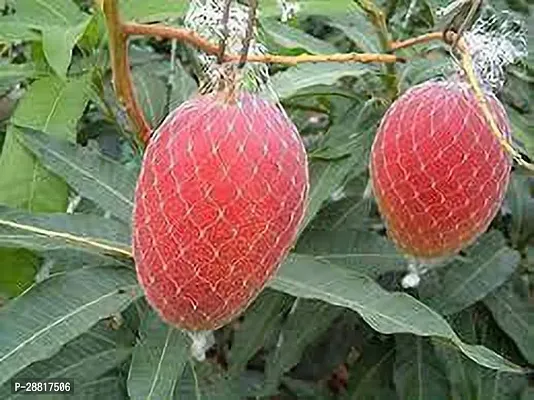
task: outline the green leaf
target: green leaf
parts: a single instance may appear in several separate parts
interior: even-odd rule
[[[512,221],[510,234],[513,242],[517,248],[521,249],[525,244],[534,234],[534,200],[530,193],[531,180],[529,176],[513,174],[509,184],[507,198],[511,213]]]
[[[46,2],[42,0],[19,0],[16,4],[16,20],[23,25],[30,26],[33,28],[41,30],[51,26],[70,26],[78,24],[87,17],[72,0],[47,0]]]
[[[303,300],[297,299],[283,325],[279,335],[278,342],[274,350],[269,356],[267,360],[266,371],[266,386],[275,388],[278,387],[282,375],[293,367],[299,362],[306,347],[320,337],[330,326],[335,319],[343,312],[342,308],[334,307],[324,302],[313,300]]]
[[[328,18],[326,21],[329,25],[344,32],[347,37],[360,49],[364,52],[373,53],[380,53],[380,45],[377,37],[375,28],[363,14],[359,12],[353,12],[348,16],[339,16]]]
[[[495,320],[502,330],[508,334],[513,340],[523,355],[529,362],[534,364],[534,328],[534,306],[530,303],[528,299],[521,298],[519,294],[514,291],[510,283],[499,288],[486,297],[484,300],[485,305],[489,308]]]
[[[318,64],[302,64],[292,67],[285,71],[275,74],[272,79],[272,84],[278,96],[282,99],[290,98],[299,92],[299,91],[308,87],[319,85],[333,85],[341,78],[349,76],[352,77],[361,77],[366,74],[373,71],[372,67],[359,64],[324,63]]]
[[[506,246],[505,239],[499,231],[494,230],[484,235],[472,246],[466,251],[467,257],[455,261],[445,267],[440,277],[439,288],[433,291],[430,296],[426,296],[424,300],[431,308],[444,314],[452,314],[468,307],[483,298],[506,281],[518,266],[520,259],[519,253]]]
[[[137,176],[136,171],[130,171],[127,167],[108,158],[99,153],[65,141],[57,140],[31,128],[20,128],[23,133],[19,138],[29,150],[36,155],[45,167],[62,178],[82,196],[91,200],[102,208],[126,222],[130,224],[133,208],[133,200]]]
[[[397,335],[395,339],[396,341],[396,349],[394,378],[400,400],[449,400],[449,391],[446,373],[442,369],[431,345],[426,338],[410,335]]]
[[[349,374],[350,378],[348,384],[346,396],[342,399],[349,399],[358,400],[362,399],[377,400],[391,400],[397,398],[393,383],[393,364],[395,353],[395,347],[391,346],[387,342],[376,340],[368,340],[363,343],[358,359],[355,364],[350,367]]]
[[[330,220],[330,229],[325,226],[315,226],[324,220],[324,225],[328,224],[328,215],[323,218],[321,213],[311,226],[300,237],[296,247],[298,253],[313,255],[316,260],[330,262],[340,266],[344,266],[371,277],[375,278],[389,271],[404,271],[407,267],[407,261],[402,254],[398,253],[395,247],[390,241],[376,233],[368,230],[342,226],[338,228],[336,220]]]
[[[151,64],[133,68],[133,80],[141,107],[143,108],[144,114],[151,124],[151,126],[158,126],[165,116],[166,108],[166,93],[167,87],[165,82],[159,78],[154,69],[158,67]]]
[[[389,293],[371,279],[354,271],[334,265],[317,261],[308,256],[293,254],[285,262],[275,278],[269,285],[272,288],[299,297],[323,300],[331,304],[351,309],[357,312],[372,327],[383,334],[402,333],[410,333],[421,336],[435,336],[452,341],[461,350],[469,357],[478,363],[486,367],[499,370],[520,373],[522,369],[485,347],[467,344],[461,341],[453,330],[441,316],[414,298],[404,293],[397,292]]]
[[[12,16],[0,16],[0,42],[6,43],[10,44],[13,43],[25,41],[41,41],[41,35],[37,32],[28,26],[24,26]]]
[[[68,187],[61,179],[47,171],[36,161],[34,156],[21,144],[16,139],[17,130],[12,124],[8,129],[3,151],[0,157],[0,168],[3,172],[0,176],[0,203],[15,207],[23,208],[34,212],[47,212],[62,211],[66,209]],[[53,77],[44,78],[34,82],[20,102],[14,114],[12,122],[17,125],[40,130],[56,137],[74,142],[76,138],[76,125],[78,120],[82,115],[88,101],[87,88],[89,84],[88,75],[78,78],[69,80],[65,82]]]
[[[180,62],[176,59],[175,69],[172,75],[171,81],[172,87],[170,96],[170,100],[169,109],[172,110],[174,109],[184,102],[192,97],[194,93],[196,93],[198,89],[196,81],[189,75]]]
[[[117,329],[113,329],[104,322],[100,322],[90,330],[68,343],[56,354],[51,358],[34,363],[17,374],[13,379],[28,378],[41,380],[54,379],[69,379],[73,381],[74,393],[80,397],[80,388],[122,364],[132,354],[134,334],[124,325]],[[0,387],[0,398],[7,400],[23,399],[25,396],[11,394],[11,381]]]
[[[341,116],[339,116],[326,133],[325,138],[320,144],[318,149],[312,152],[311,156],[315,159],[337,159],[351,154],[358,157],[359,161],[354,167],[356,171],[353,173],[357,174],[359,169],[363,171],[368,165],[368,158],[376,130],[386,110],[385,104],[379,99],[373,98],[364,102],[356,102]]]
[[[35,29],[41,31],[43,42],[43,48],[46,59],[52,68],[60,77],[65,78],[66,72],[70,62],[73,48],[82,35],[91,19],[90,16],[82,12],[74,2],[70,0],[26,0],[17,2],[15,19],[21,27]]]
[[[123,19],[127,21],[134,20],[140,22],[155,22],[170,18],[178,18],[185,14],[189,5],[187,0],[152,0],[148,1],[142,0],[120,0],[119,4],[122,16]]]
[[[135,273],[130,269],[89,268],[51,277],[43,282],[35,285],[19,297],[0,310],[0,385],[5,382],[18,372],[33,362],[48,358],[58,352],[62,346],[86,331],[100,320],[122,310],[142,294],[137,284]]]
[[[1,63],[0,66],[0,92],[10,88],[19,82],[28,79],[33,78],[39,73],[34,65],[30,63],[20,64],[5,64]]]
[[[95,379],[86,381],[77,386],[74,393],[76,399],[93,400],[109,399],[128,400],[126,389],[124,383],[124,377],[122,371],[118,370],[114,370],[107,374],[99,377]],[[65,395],[60,397],[56,400],[69,400],[73,398],[71,395]]]
[[[227,400],[231,400],[247,398],[249,393],[250,387],[238,377],[235,378],[224,375],[220,367],[211,363],[201,363],[190,360],[176,387],[174,399],[194,399]],[[242,373],[241,377],[246,378],[246,373]]]
[[[73,215],[58,213],[47,214],[41,213],[37,215],[23,212],[16,209],[0,206],[0,245],[7,247],[22,247],[39,251],[69,248],[83,250],[98,253],[127,256],[130,254],[130,242],[131,234],[129,225],[114,220],[91,215],[85,215],[81,214]]]
[[[309,164],[310,186],[309,199],[304,219],[300,227],[300,233],[305,229],[315,217],[324,204],[331,196],[333,192],[341,187],[347,176],[351,171],[354,164],[357,160],[353,157],[349,157],[336,161],[330,161],[314,160]]]
[[[83,35],[85,30],[91,21],[91,19],[87,19],[82,22],[74,26],[67,27],[59,25],[49,27],[43,30],[42,36],[44,53],[49,64],[59,77],[65,78],[72,58],[72,51],[75,45]]]
[[[527,387],[522,394],[521,400],[534,400],[534,387]]]
[[[163,322],[155,311],[150,311],[145,318],[140,329],[141,341],[135,347],[128,377],[128,391],[131,399],[166,398],[171,398],[177,383],[185,368],[189,356],[191,341],[185,333]]]
[[[289,308],[291,304],[291,298],[283,294],[268,290],[264,290],[245,313],[244,318],[239,330],[235,332],[232,348],[229,357],[229,370],[231,374],[241,373],[245,368],[248,362],[260,349],[264,344],[269,335],[275,334],[280,328],[283,315]]]
[[[293,28],[285,24],[279,22],[275,19],[269,18],[261,19],[261,27],[270,38],[279,45],[291,49],[302,49],[311,54],[329,54],[336,53],[337,51],[336,47],[327,42],[326,42],[306,33],[299,29]]]
[[[500,371],[488,370],[473,362],[447,343],[444,343],[440,340],[433,340],[436,353],[446,370],[451,389],[451,399],[456,400],[473,399],[516,400],[526,383],[525,375],[507,373]],[[504,347],[499,342],[503,343],[507,339],[499,334],[494,326],[490,326],[487,317],[474,307],[455,315],[452,324],[465,340],[481,342],[499,350],[503,353]],[[497,338],[497,342],[488,343],[491,335]]]
[[[32,253],[19,249],[0,248],[0,301],[2,301],[2,297],[14,297],[22,292],[30,286],[40,261]],[[3,245],[1,238],[0,239],[0,245]]]

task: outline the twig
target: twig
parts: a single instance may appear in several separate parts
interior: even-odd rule
[[[303,54],[298,56],[283,56],[270,54],[258,55],[248,55],[247,62],[276,63],[290,65],[294,65],[302,63],[327,62],[349,62],[372,63],[387,63],[406,62],[404,58],[390,54],[359,53],[314,55]],[[124,33],[129,36],[138,35],[144,35],[155,36],[167,39],[176,39],[193,46],[211,55],[217,55],[219,50],[218,46],[211,43],[193,31],[188,29],[171,27],[159,24],[152,24],[152,25],[133,23],[125,23],[123,26]],[[224,62],[239,62],[241,58],[241,54],[232,54],[226,53],[223,58]]]
[[[391,43],[391,51],[395,51],[406,48],[436,40],[443,41],[443,32],[434,32],[426,34],[420,36],[408,39],[404,41],[396,42]],[[456,35],[452,32],[448,32],[447,35],[454,36]]]
[[[254,25],[256,17],[256,13],[258,5],[258,0],[250,0],[248,21],[246,31],[245,37],[243,43],[243,47],[240,60],[238,66],[239,69],[241,69],[245,66],[250,47],[254,32]]]
[[[143,112],[136,99],[129,65],[127,36],[122,29],[122,24],[119,17],[119,11],[117,5],[117,0],[103,0],[102,6],[109,35],[109,48],[112,67],[113,85],[119,101],[125,108],[138,133],[139,137],[143,143],[147,143],[152,129],[146,120]]]
[[[224,56],[226,49],[226,45],[229,33],[229,26],[228,26],[231,4],[231,0],[225,0],[224,5],[223,14],[221,23],[223,28],[222,35],[219,44],[219,48],[217,56],[217,62],[221,65],[224,61]]]

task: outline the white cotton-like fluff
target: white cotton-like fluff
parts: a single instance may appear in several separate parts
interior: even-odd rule
[[[486,10],[486,12],[477,20],[472,29],[465,34],[465,39],[473,60],[474,69],[478,77],[483,85],[488,87],[495,91],[501,88],[505,79],[505,70],[507,66],[514,63],[527,55],[527,32],[523,22],[513,17],[510,13],[502,12],[498,14],[491,10]]]
[[[281,0],[277,0],[277,3],[281,11],[280,20],[285,23],[292,19],[296,17],[297,14],[300,10],[300,4],[296,1]]]
[[[192,340],[191,349],[191,356],[198,361],[202,362],[206,359],[205,352],[209,349],[215,344],[215,339],[213,331],[199,331],[195,332],[191,331],[185,331]]]
[[[192,0],[185,18],[185,26],[217,45],[224,36],[223,16],[225,4],[225,0]],[[227,53],[238,54],[242,53],[247,32],[249,16],[249,7],[233,1],[230,6],[228,22],[228,34],[225,48]],[[208,81],[206,86],[213,87],[228,74],[229,66],[223,67],[217,64],[217,56],[207,54],[200,52],[199,59]],[[268,67],[263,63],[247,63],[242,71],[255,88],[261,87],[268,79]],[[254,26],[248,52],[249,55],[261,55],[266,53],[266,47],[257,40],[258,34],[256,27]],[[232,64],[233,69],[237,64]]]

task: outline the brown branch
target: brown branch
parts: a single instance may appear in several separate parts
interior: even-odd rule
[[[447,42],[451,43],[455,40],[457,35],[454,32],[448,31],[446,39],[443,32],[433,32],[429,33],[416,37],[408,39],[404,41],[394,42],[391,45],[391,50],[395,51],[406,48],[425,43],[432,41],[444,41],[444,38]]]
[[[298,56],[283,56],[270,54],[258,55],[250,55],[246,58],[248,62],[275,63],[290,65],[294,65],[302,63],[329,62],[390,63],[405,62],[404,58],[389,54],[357,53],[342,54],[316,55],[303,54]],[[123,26],[123,31],[127,36],[140,35],[156,36],[167,39],[177,39],[183,42],[191,45],[211,55],[218,55],[220,47],[203,38],[194,31],[182,28],[176,28],[158,24],[151,24],[125,23]],[[226,53],[223,58],[223,62],[239,62],[241,58],[241,54],[232,54]]]
[[[129,65],[127,36],[122,29],[123,26],[120,20],[117,4],[117,0],[103,0],[102,6],[105,18],[109,36],[109,48],[112,67],[112,78],[114,89],[119,101],[126,111],[137,132],[139,137],[143,143],[147,143],[152,129],[146,120],[143,112],[136,98]]]

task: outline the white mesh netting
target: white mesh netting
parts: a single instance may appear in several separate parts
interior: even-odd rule
[[[147,148],[137,188],[134,215],[134,254],[139,277],[150,304],[158,310],[163,319],[183,329],[207,331],[218,328],[233,319],[253,300],[276,270],[292,245],[303,217],[308,191],[308,178],[306,154],[300,135],[281,107],[269,83],[267,67],[264,63],[248,64],[239,72],[236,63],[217,64],[217,57],[198,53],[205,72],[204,94],[184,103],[168,116],[155,133]],[[223,0],[194,0],[191,4],[186,20],[187,26],[215,43],[222,37]],[[247,8],[234,2],[231,6],[228,27],[227,52],[234,54],[241,53],[249,14]],[[229,101],[218,92],[220,81],[237,79],[236,96]],[[201,358],[206,346],[204,334],[193,335],[195,357]],[[255,36],[250,45],[250,54],[262,54],[265,50]],[[244,77],[232,75],[242,73]]]
[[[247,90],[269,95],[276,102],[276,97],[268,85],[269,77],[268,65],[261,63],[246,63],[240,71],[237,67],[237,63],[218,64],[217,56],[206,54],[199,51],[198,56],[204,71],[204,79],[201,90],[203,92],[209,92],[216,89],[221,81],[237,78],[236,83]],[[214,43],[220,43],[224,36],[225,26],[223,19],[224,14],[225,0],[191,0],[185,20],[186,27],[193,30]],[[233,1],[230,4],[228,19],[226,26],[227,32],[225,53],[242,54],[247,33],[249,17],[249,7]],[[254,26],[248,50],[249,55],[261,55],[266,52],[266,48],[258,39],[258,29]]]

